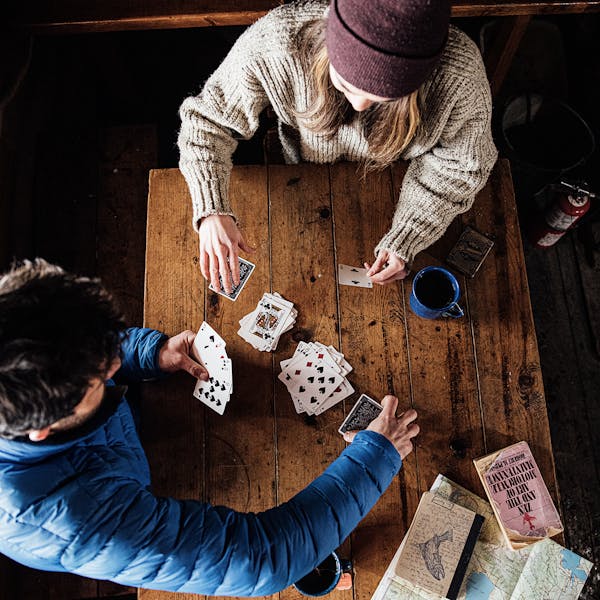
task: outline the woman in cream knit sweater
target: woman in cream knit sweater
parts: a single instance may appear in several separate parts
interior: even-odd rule
[[[415,255],[440,237],[456,215],[469,209],[477,192],[484,186],[497,157],[491,134],[491,100],[488,82],[478,49],[466,35],[450,25],[448,0],[331,0],[329,7],[325,1],[297,2],[276,8],[244,31],[223,62],[207,81],[199,95],[185,99],[180,110],[182,123],[179,135],[180,167],[189,187],[194,209],[194,227],[199,231],[201,272],[218,290],[220,273],[227,292],[238,279],[238,253],[252,251],[237,226],[227,192],[236,140],[251,138],[258,126],[260,113],[270,104],[279,120],[279,135],[287,162],[329,163],[346,159],[362,164],[365,171],[384,168],[398,158],[410,161],[391,226],[375,248],[376,259],[368,272],[374,283],[385,284],[404,277]]]

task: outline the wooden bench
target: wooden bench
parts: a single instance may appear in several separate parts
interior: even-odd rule
[[[6,23],[9,28],[41,34],[95,32],[239,25],[249,25],[273,8],[285,2],[282,0],[183,0],[176,2],[161,0],[121,2],[117,0],[97,0],[85,2],[70,0],[49,3],[41,0],[35,2],[17,3],[7,11]],[[600,0],[492,1],[452,0],[452,17],[505,17],[492,46],[486,54],[485,60],[493,96],[497,96],[519,44],[530,20],[533,15],[600,12]]]
[[[145,388],[142,429],[156,493],[223,504],[242,511],[261,511],[286,500],[316,477],[345,447],[337,429],[355,396],[315,418],[297,415],[285,387],[277,379],[280,361],[291,356],[299,340],[317,340],[341,349],[355,370],[348,376],[356,390],[378,398],[390,392],[400,397],[400,408],[416,407],[422,431],[416,448],[387,492],[342,548],[343,555],[352,557],[355,571],[355,599],[368,600],[409,525],[421,494],[440,472],[479,494],[483,493],[471,459],[523,439],[529,441],[555,502],[558,495],[541,372],[510,172],[507,161],[501,159],[475,203],[474,208],[453,223],[442,240],[418,256],[415,267],[441,263],[465,224],[471,225],[495,239],[495,246],[474,279],[460,278],[465,319],[428,321],[416,317],[408,307],[410,281],[372,289],[336,287],[336,263],[357,264],[371,256],[373,247],[389,225],[405,170],[403,163],[361,182],[355,164],[234,167],[230,193],[248,240],[257,247],[254,272],[236,303],[208,291],[198,269],[198,238],[191,226],[191,204],[184,180],[177,169],[151,170],[148,210],[144,324],[174,335],[184,328],[195,329],[206,319],[224,338],[234,366],[234,392],[224,416],[218,416],[192,397],[194,382],[184,375]],[[257,352],[236,334],[239,319],[252,310],[265,291],[276,291],[295,303],[299,313],[295,328],[282,337],[276,353]],[[179,596],[140,589],[142,600],[164,600]],[[300,597],[292,588],[281,593],[283,599]],[[351,599],[353,592],[334,592],[334,597]]]
[[[125,3],[117,0],[95,0],[84,2],[65,0],[50,3],[43,0],[38,0],[19,4],[8,11],[9,21],[13,26],[22,27],[37,33],[71,33],[78,32],[201,27],[220,25],[248,25],[277,5],[284,4],[284,0],[183,0],[176,2],[165,0],[134,0]],[[600,0],[548,0],[544,1],[452,0],[452,17],[507,16],[580,13],[600,11]]]

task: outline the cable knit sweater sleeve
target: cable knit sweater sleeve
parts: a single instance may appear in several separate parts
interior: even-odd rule
[[[267,96],[255,77],[252,68],[255,53],[254,36],[252,46],[247,43],[248,34],[243,34],[229,54],[209,79],[198,96],[186,98],[180,109],[181,125],[178,140],[180,151],[180,169],[186,179],[192,199],[195,225],[205,216],[212,214],[234,215],[227,195],[232,165],[231,157],[237,145],[237,138],[250,139],[258,127],[260,113],[268,104]]]
[[[462,32],[452,29],[446,56],[447,63],[442,63],[439,77],[431,79],[425,87],[424,131],[409,149],[408,156],[411,160],[403,182],[391,229],[377,245],[375,252],[386,248],[410,263],[416,254],[429,246],[442,236],[454,218],[471,207],[476,194],[485,184],[497,158],[497,153],[491,134],[491,96],[483,64],[478,49]]]

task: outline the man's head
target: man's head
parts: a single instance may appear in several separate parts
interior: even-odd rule
[[[27,435],[33,440],[42,440],[51,432],[75,427],[96,411],[102,398],[104,380],[112,376],[120,364],[119,353],[124,322],[111,297],[97,280],[71,275],[39,258],[32,262],[25,261],[0,277],[0,437],[11,438]]]

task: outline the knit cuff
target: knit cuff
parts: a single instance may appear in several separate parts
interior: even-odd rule
[[[382,250],[386,250],[397,255],[408,264],[411,264],[418,253],[429,246],[436,238],[430,235],[425,236],[409,225],[405,223],[401,223],[391,229],[379,242],[374,251],[376,256]]]
[[[193,165],[184,166],[180,164],[180,169],[187,182],[192,202],[193,212],[193,227],[197,232],[199,228],[200,220],[205,217],[211,215],[228,215],[236,219],[228,198],[229,184],[229,173],[223,173],[219,176],[212,177],[208,179],[199,174]]]

